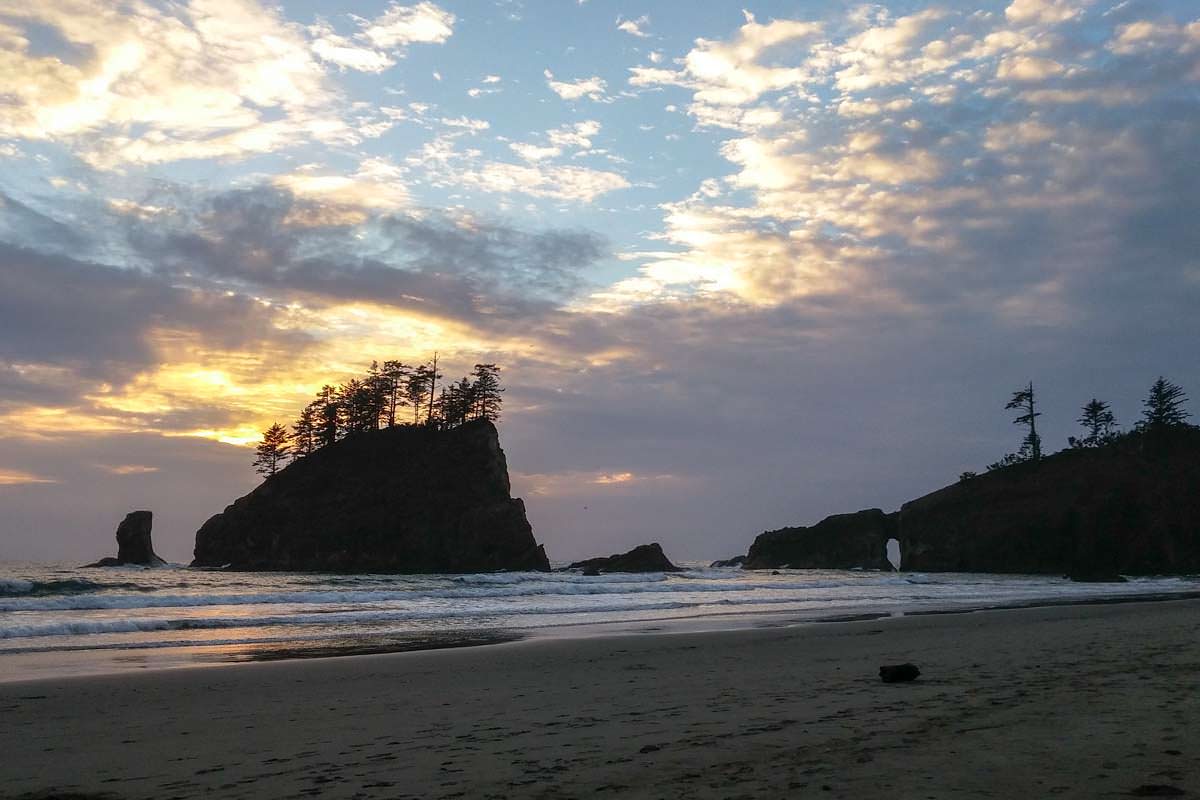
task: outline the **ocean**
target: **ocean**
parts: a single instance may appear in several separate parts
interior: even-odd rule
[[[716,629],[761,625],[788,625],[878,615],[883,616],[1200,592],[1200,577],[1137,578],[1120,584],[1082,584],[1055,577],[808,570],[750,571],[690,564],[680,573],[582,575],[572,572],[453,575],[345,575],[221,572],[182,567],[81,569],[72,564],[0,563],[0,681],[278,659],[383,652],[493,643],[540,635],[593,635],[611,632]]]

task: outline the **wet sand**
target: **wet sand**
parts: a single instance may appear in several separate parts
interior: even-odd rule
[[[1171,796],[1169,786],[1200,797],[1200,599],[1161,602],[1018,609],[712,633],[642,634],[528,641],[473,648],[228,666],[0,685],[0,795],[73,791],[129,798],[648,797],[1002,798]],[[923,675],[916,683],[885,685],[876,676],[880,663],[920,664]]]

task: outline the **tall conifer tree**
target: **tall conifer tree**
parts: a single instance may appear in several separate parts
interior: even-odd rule
[[[290,448],[287,443],[289,436],[287,429],[279,423],[275,423],[264,431],[262,440],[256,448],[256,456],[253,462],[257,472],[269,477],[277,473],[287,456]]]

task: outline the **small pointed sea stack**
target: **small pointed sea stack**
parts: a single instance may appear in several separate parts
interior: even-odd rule
[[[137,510],[127,514],[117,528],[116,535],[118,546],[118,554],[115,558],[107,557],[87,566],[92,567],[121,566],[126,565],[159,566],[167,563],[154,553],[152,542],[153,513],[148,510]]]

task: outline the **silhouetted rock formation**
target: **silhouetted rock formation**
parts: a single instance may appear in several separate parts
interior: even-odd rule
[[[544,549],[535,542],[521,499],[512,499],[506,462],[494,424],[477,420],[443,432],[425,427],[399,427],[353,434],[293,463],[207,521],[197,533],[193,566],[229,566],[234,569],[406,573],[463,573],[502,570],[550,570]]]
[[[745,569],[804,568],[847,569],[857,568],[891,570],[886,551],[886,540],[896,537],[896,514],[886,514],[878,508],[853,513],[830,516],[811,527],[784,528],[760,534],[751,546],[743,565]]]
[[[604,572],[675,572],[683,571],[668,559],[658,543],[638,546],[626,553],[589,559],[569,564],[569,569],[583,569],[585,574],[597,574]]]
[[[118,554],[115,558],[107,557],[86,567],[103,567],[133,565],[150,566],[160,566],[167,563],[154,553],[152,542],[152,533],[153,513],[147,510],[139,510],[128,513],[119,525],[116,532],[116,538],[118,545]]]
[[[746,556],[740,555],[733,558],[713,561],[709,566],[713,568],[728,567],[734,567],[743,565],[746,560]]]
[[[875,510],[831,517],[810,528],[786,528],[761,534],[750,548],[745,568],[891,568],[885,557],[888,538],[899,539],[903,570],[1058,574],[1078,580],[1119,580],[1119,575],[1200,573],[1200,429],[1182,426],[1164,431],[1129,434],[1104,447],[1066,450],[1035,462],[1024,463],[972,477],[907,503],[894,515]]]
[[[1102,448],[1067,450],[1044,459],[999,470],[953,485],[903,505],[900,514],[900,537],[903,565],[906,570],[1068,574],[1082,577],[1133,574],[1190,573],[1200,571],[1200,429],[1182,428],[1166,432],[1130,435]]]

